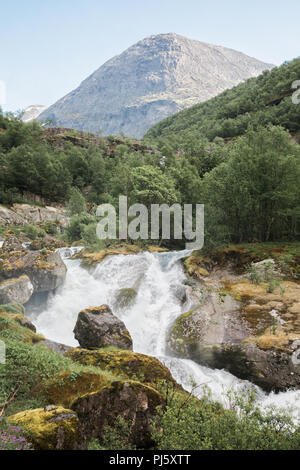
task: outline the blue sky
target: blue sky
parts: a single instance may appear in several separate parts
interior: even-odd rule
[[[1,47],[0,80],[6,84],[6,110],[22,109],[31,104],[51,104],[76,87],[90,74],[107,60],[141,39],[152,34],[173,32],[195,39],[232,48],[267,62],[277,64],[300,55],[299,38],[300,0],[203,0],[21,0],[0,0],[0,41]]]

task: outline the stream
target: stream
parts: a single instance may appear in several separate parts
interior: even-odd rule
[[[189,309],[189,300],[182,306],[176,295],[176,291],[183,287],[186,278],[180,260],[190,253],[186,251],[161,253],[144,252],[134,255],[116,255],[107,257],[91,271],[80,266],[81,260],[69,259],[75,249],[59,249],[68,270],[65,283],[53,293],[49,295],[46,302],[34,309],[29,316],[37,328],[38,333],[44,334],[48,339],[72,346],[79,346],[73,335],[73,331],[79,311],[85,308],[107,304],[112,308],[113,313],[124,322],[132,337],[134,351],[156,357],[169,368],[173,376],[185,389],[190,391],[195,383],[199,386],[192,392],[199,397],[205,392],[205,388],[209,387],[213,399],[218,400],[228,407],[228,398],[225,394],[230,390],[245,391],[251,387],[257,391],[257,402],[261,407],[276,406],[288,410],[296,421],[300,421],[300,392],[294,391],[267,394],[253,384],[237,378],[224,370],[211,369],[197,364],[193,361],[169,356],[166,352],[166,338],[169,328],[177,317]],[[117,308],[115,301],[118,291],[124,288],[133,288],[138,292],[134,303],[131,307]]]

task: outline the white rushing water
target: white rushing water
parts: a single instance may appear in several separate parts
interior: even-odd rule
[[[161,360],[171,371],[174,378],[190,391],[192,381],[198,385],[195,394],[200,396],[204,389],[202,385],[209,387],[213,398],[227,404],[226,392],[233,389],[242,391],[250,387],[249,382],[240,380],[224,370],[215,370],[199,365],[192,361],[171,357],[166,354],[166,336],[171,325],[180,314],[189,309],[189,302],[182,306],[175,293],[182,289],[185,276],[179,259],[186,256],[189,252],[150,253],[146,252],[135,255],[116,255],[105,258],[91,273],[80,266],[80,260],[67,259],[73,249],[62,249],[60,252],[68,268],[66,280],[62,286],[49,296],[44,311],[31,317],[38,331],[51,340],[73,346],[77,346],[73,331],[79,311],[85,308],[108,304],[119,318],[123,320],[133,339],[133,347],[134,351],[154,356]],[[300,419],[300,392],[290,391],[283,393],[266,395],[256,386],[258,400],[262,406],[274,405],[286,408],[292,406],[295,419]],[[118,309],[115,304],[117,293],[121,288],[133,288],[138,292],[134,303],[130,308]]]

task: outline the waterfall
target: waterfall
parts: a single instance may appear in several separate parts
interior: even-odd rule
[[[266,395],[262,390],[246,381],[240,380],[224,370],[215,370],[199,365],[192,361],[168,356],[166,350],[166,338],[168,330],[176,318],[189,308],[188,300],[183,307],[175,294],[181,288],[186,278],[179,259],[188,255],[187,251],[178,252],[156,253],[145,252],[135,255],[116,255],[107,257],[90,272],[80,266],[80,261],[67,258],[72,254],[72,249],[62,249],[60,252],[67,266],[68,270],[65,283],[48,297],[46,306],[42,311],[31,314],[31,318],[40,333],[44,334],[48,339],[73,346],[79,345],[72,334],[79,311],[85,308],[107,304],[111,306],[114,313],[124,322],[132,337],[134,351],[157,357],[162,362],[170,369],[174,377],[185,389],[190,390],[192,381],[200,386],[194,392],[199,397],[203,391],[202,385],[209,387],[213,398],[226,405],[226,392],[232,389],[241,391],[253,386],[257,391],[258,400],[263,406],[274,405],[287,407],[294,406],[293,413],[295,418],[300,417],[300,393],[293,391],[277,394]],[[138,292],[132,307],[118,308],[115,304],[118,291],[124,288],[133,288]]]

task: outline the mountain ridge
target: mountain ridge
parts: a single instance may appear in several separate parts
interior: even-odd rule
[[[147,37],[107,61],[87,78],[75,89],[51,106],[39,116],[39,120],[53,119],[56,125],[94,132],[102,128],[104,135],[123,133],[141,138],[151,126],[162,119],[185,108],[206,100],[243,81],[273,67],[272,65],[261,62],[242,53],[227,48],[189,39],[174,33],[166,33]]]

